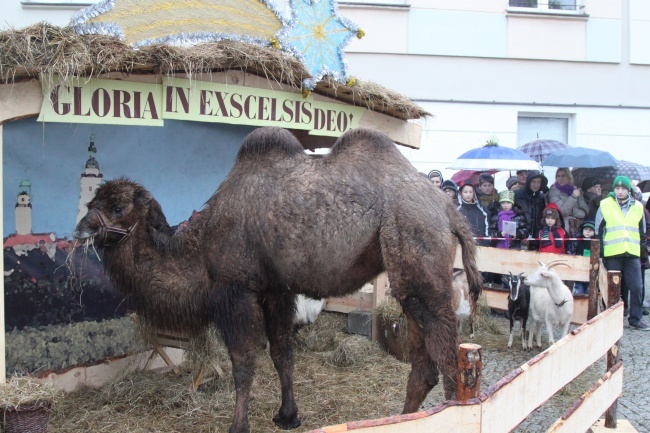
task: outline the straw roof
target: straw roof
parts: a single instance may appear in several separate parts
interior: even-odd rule
[[[57,27],[44,22],[23,29],[0,31],[0,83],[12,83],[36,78],[40,80],[49,79],[55,75],[93,77],[112,72],[147,74],[152,73],[171,75],[185,73],[190,75],[231,70],[239,70],[300,89],[302,80],[311,76],[297,59],[278,50],[238,41],[228,40],[188,47],[182,47],[158,44],[136,49],[112,36],[100,35],[80,35],[68,27]],[[404,120],[422,118],[430,114],[404,96],[375,83],[358,81],[351,88],[326,77],[314,88],[314,93],[328,96],[349,104],[363,107]]]

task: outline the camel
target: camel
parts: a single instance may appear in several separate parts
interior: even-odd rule
[[[75,237],[80,241],[92,241],[103,254],[105,269],[120,293],[124,294],[138,314],[158,329],[196,333],[208,326],[216,326],[229,352],[236,391],[234,415],[230,433],[249,432],[247,412],[255,369],[255,343],[265,331],[271,356],[281,382],[281,407],[273,420],[280,428],[291,429],[301,425],[293,389],[292,322],[298,293],[314,299],[348,295],[385,270],[389,275],[393,296],[400,302],[408,321],[408,342],[412,368],[408,377],[403,413],[415,412],[438,380],[440,366],[446,398],[455,398],[458,333],[452,302],[452,269],[457,244],[461,244],[463,264],[472,293],[479,294],[482,280],[475,263],[477,250],[470,229],[444,193],[416,171],[386,135],[376,130],[360,128],[344,133],[326,156],[317,159],[308,155],[293,134],[280,128],[259,128],[245,137],[230,173],[207,202],[202,213],[180,232],[173,234],[159,204],[143,186],[123,177],[101,184],[88,207],[88,213],[76,226]]]

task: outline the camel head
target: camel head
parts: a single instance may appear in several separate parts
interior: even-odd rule
[[[80,241],[93,240],[94,244],[100,248],[120,245],[140,226],[150,229],[169,231],[169,227],[159,204],[145,188],[135,182],[125,178],[118,179],[106,182],[97,189],[95,196],[88,205],[88,212],[79,222],[75,228],[74,237]]]

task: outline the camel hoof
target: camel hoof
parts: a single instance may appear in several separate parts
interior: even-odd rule
[[[293,429],[298,427],[302,424],[300,418],[296,417],[292,419],[287,421],[283,420],[280,416],[277,416],[273,418],[273,422],[279,427],[285,430]]]

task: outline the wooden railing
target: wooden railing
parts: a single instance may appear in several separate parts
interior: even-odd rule
[[[623,389],[623,365],[620,359],[619,341],[623,334],[623,302],[618,302],[571,332],[553,345],[489,387],[487,391],[477,397],[462,401],[448,401],[425,411],[373,420],[355,421],[313,430],[309,433],[410,433],[424,431],[450,431],[464,433],[495,433],[511,431],[534,411],[598,360],[607,355],[607,372],[595,383],[550,426],[547,432],[566,432],[587,431],[607,410],[606,427],[616,427],[616,402]],[[473,374],[480,361],[480,347],[460,352],[461,364],[467,371],[467,365],[472,363]],[[620,296],[620,277],[618,272],[609,272],[609,299],[618,300]],[[467,395],[465,390],[459,389],[458,395]],[[473,359],[463,359],[470,353]],[[478,382],[475,377],[470,383]],[[459,380],[460,387],[464,381]]]

